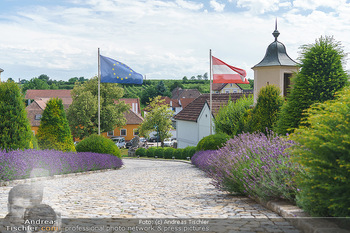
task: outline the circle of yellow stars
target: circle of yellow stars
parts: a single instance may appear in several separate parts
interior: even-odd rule
[[[128,68],[129,69],[131,73],[129,73],[129,75],[130,77],[132,72],[133,72],[129,67],[122,63],[117,62],[118,65],[121,64]],[[127,80],[129,78],[127,76],[123,78],[124,77],[119,78],[121,77],[117,76],[117,79],[121,78],[119,79],[123,80],[123,79]],[[115,71],[115,69],[116,68],[112,68],[112,70]],[[116,73],[114,72],[113,75],[116,75]],[[113,64],[113,66],[116,66],[116,64]]]

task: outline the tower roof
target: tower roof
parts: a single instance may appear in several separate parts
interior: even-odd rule
[[[278,30],[277,29],[277,21],[276,19],[275,31],[272,33],[275,38],[275,41],[271,43],[268,47],[266,51],[265,57],[256,65],[252,68],[258,67],[277,66],[297,66],[298,63],[291,59],[287,54],[285,45],[277,40],[277,38],[280,34]]]

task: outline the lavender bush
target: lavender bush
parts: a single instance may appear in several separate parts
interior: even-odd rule
[[[0,151],[0,180],[7,181],[16,179],[29,178],[32,170],[37,169],[46,169],[49,173],[49,175],[65,174],[78,172],[114,168],[120,168],[123,164],[122,160],[118,157],[107,154],[101,154],[89,152],[81,152],[77,153],[71,152],[64,152],[52,150],[18,150],[14,151]]]
[[[290,154],[285,150],[295,144],[282,137],[277,136],[271,132],[268,136],[261,133],[243,133],[229,140],[224,147],[216,151],[201,151],[196,153],[192,159],[192,163],[207,172],[209,176],[213,179],[213,184],[220,189],[235,193],[244,194],[251,197],[258,197],[267,200],[279,198],[289,200],[294,202],[297,190],[294,178],[295,174],[299,169],[297,164],[291,162]]]

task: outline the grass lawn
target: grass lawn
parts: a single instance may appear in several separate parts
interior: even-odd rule
[[[128,155],[128,149],[124,148],[121,148],[120,150],[122,158],[123,157],[127,157]]]

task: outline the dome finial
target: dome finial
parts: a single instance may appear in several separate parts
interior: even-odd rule
[[[278,30],[277,29],[277,19],[276,17],[275,24],[275,31],[272,33],[275,38],[275,41],[277,41],[277,38],[280,34]]]

